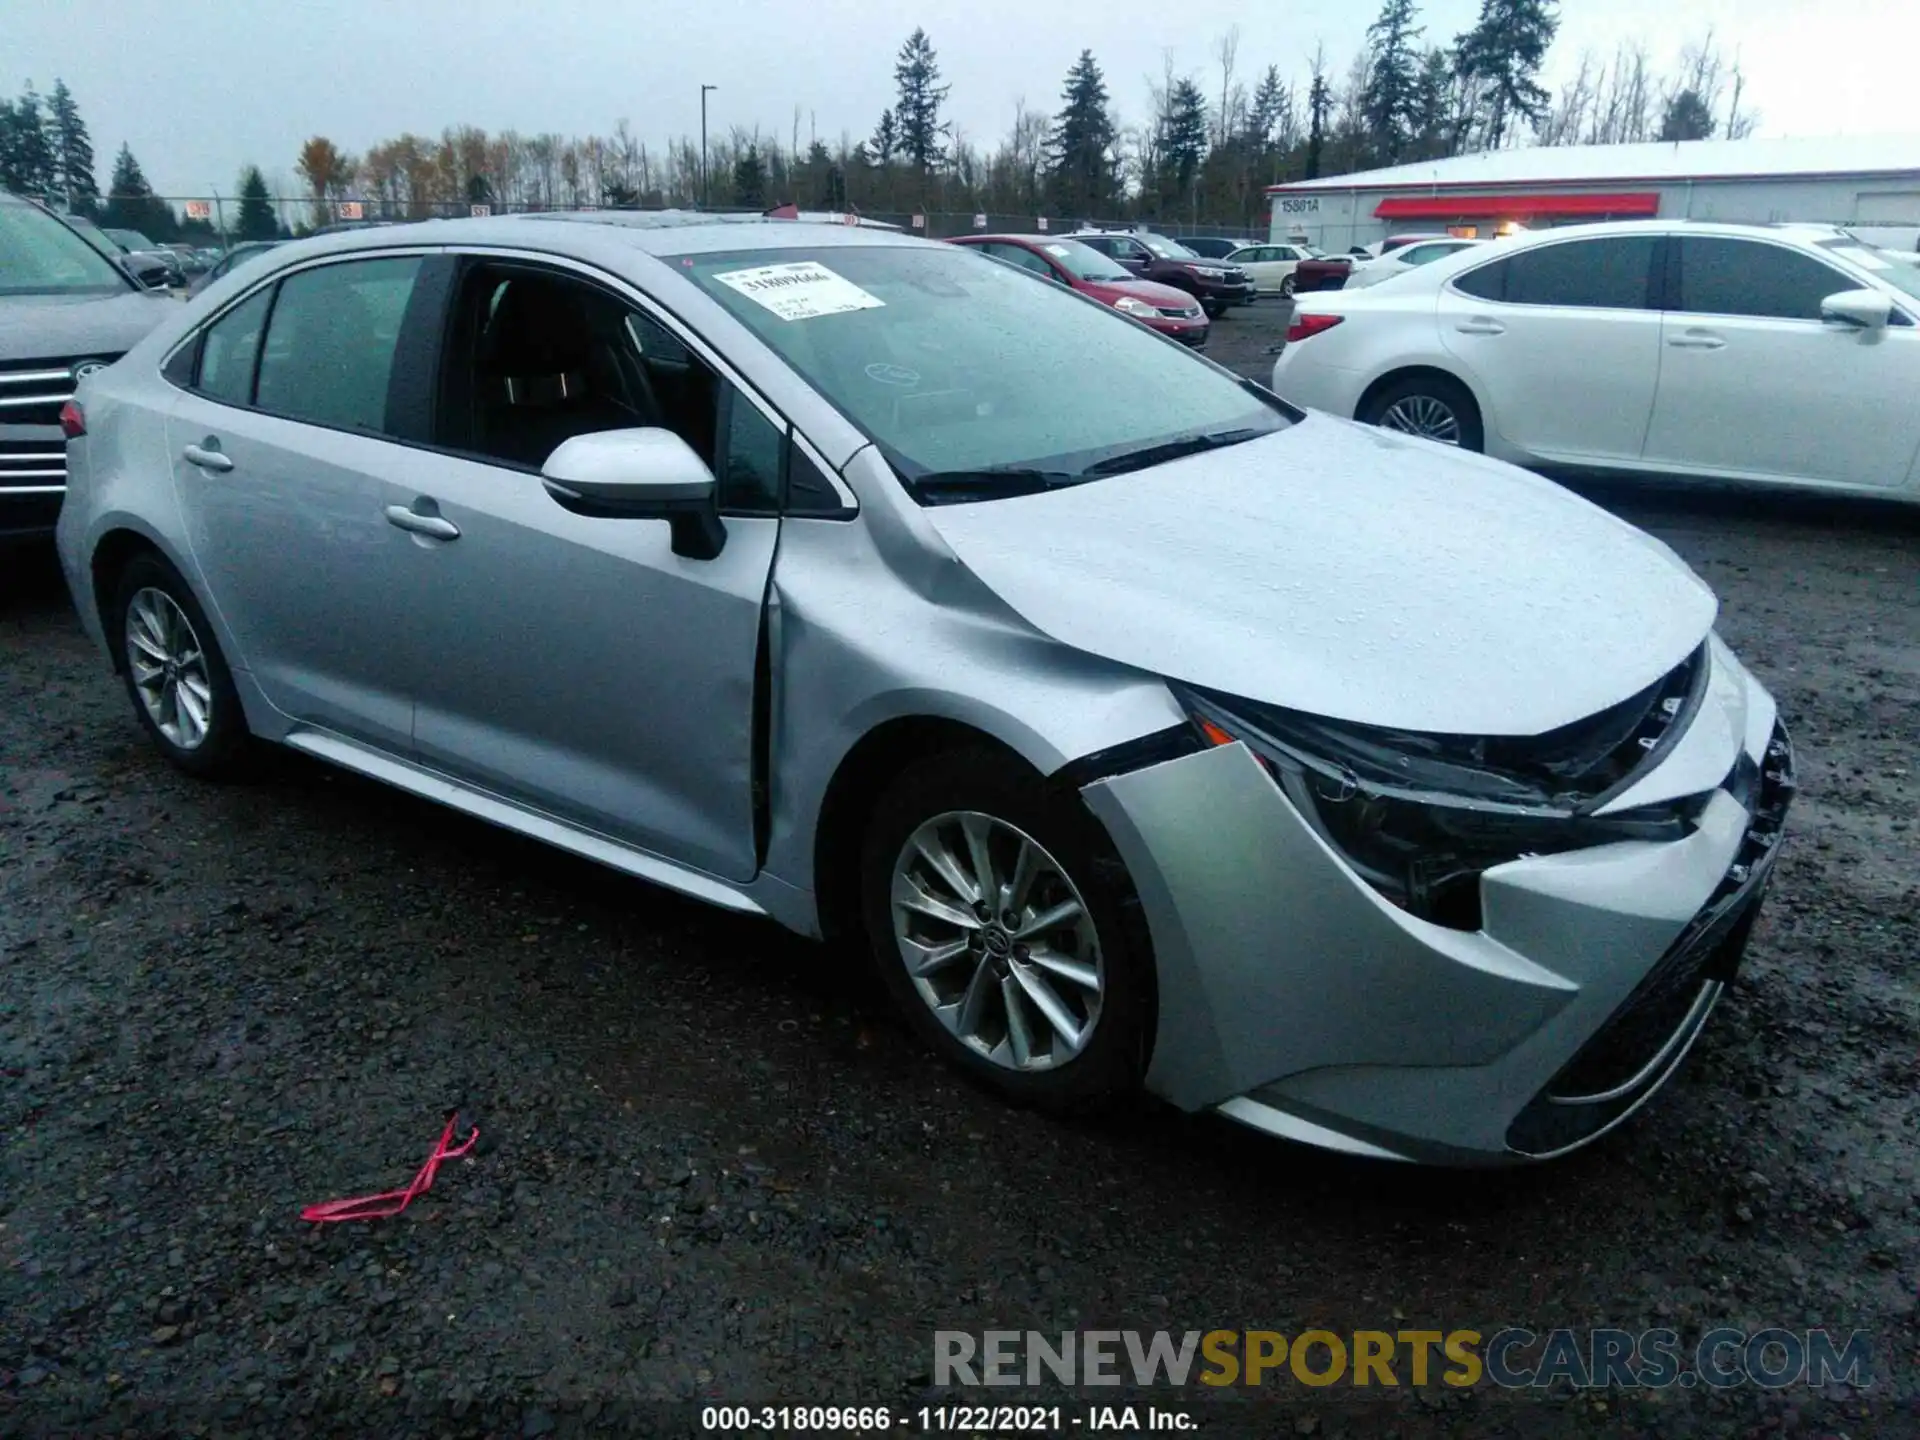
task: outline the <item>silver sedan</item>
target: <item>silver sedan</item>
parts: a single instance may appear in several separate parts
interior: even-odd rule
[[[1278,1135],[1377,1157],[1483,1163],[1564,1153],[1617,1125],[1670,1077],[1734,973],[1774,858],[1793,773],[1773,702],[1714,633],[1715,597],[1666,547],[1547,482],[1494,461],[1304,412],[1104,307],[955,247],[847,227],[665,215],[482,219],[363,231],[278,247],[216,282],[120,362],[86,380],[65,418],[72,476],[58,541],[73,596],[159,751],[196,775],[235,772],[263,742],[284,745],[694,896],[858,951],[931,1048],[1010,1099],[1068,1109],[1147,1092]]]

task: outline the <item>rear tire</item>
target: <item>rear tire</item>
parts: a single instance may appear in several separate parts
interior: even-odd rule
[[[1295,277],[1290,274],[1282,278],[1279,293],[1281,298],[1290,300],[1294,296],[1296,289]]]
[[[1144,1073],[1154,1010],[1154,973],[1149,944],[1134,911],[1123,865],[1099,823],[1072,797],[1051,796],[1037,777],[1000,752],[980,747],[935,755],[907,767],[884,792],[869,823],[861,856],[862,913],[878,978],[917,1035],[946,1061],[1007,1100],[1065,1114],[1103,1108],[1137,1091]]]
[[[1440,375],[1411,375],[1382,387],[1367,400],[1357,417],[1366,423],[1478,452],[1484,450],[1483,422],[1472,395],[1459,383]]]
[[[178,768],[197,777],[213,779],[238,778],[250,769],[254,746],[230,672],[202,608],[177,570],[156,554],[135,557],[120,575],[107,630],[137,717],[163,755]]]

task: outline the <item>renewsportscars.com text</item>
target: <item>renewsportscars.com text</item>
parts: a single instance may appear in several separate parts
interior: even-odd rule
[[[1579,1388],[1765,1387],[1843,1383],[1860,1389],[1872,1383],[1872,1345],[1864,1332],[1712,1329],[1689,1341],[1671,1329],[1561,1328],[1540,1332],[1510,1326],[1487,1334],[1477,1330],[1306,1330],[1290,1335],[1276,1331],[1090,1331],[1050,1334],[1034,1331],[936,1331],[932,1382],[937,1386],[1162,1386],[1257,1387],[1265,1385],[1384,1387],[1443,1385],[1462,1389],[1486,1381],[1504,1388],[1543,1387],[1564,1382]]]

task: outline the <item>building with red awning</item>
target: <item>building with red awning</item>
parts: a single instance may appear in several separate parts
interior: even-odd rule
[[[1820,222],[1855,227],[1875,242],[1912,250],[1920,239],[1920,136],[1847,137],[1716,140],[1508,149],[1268,186],[1273,240],[1311,243],[1336,253],[1411,232],[1490,236],[1512,231],[1602,219],[1689,218],[1751,223]]]

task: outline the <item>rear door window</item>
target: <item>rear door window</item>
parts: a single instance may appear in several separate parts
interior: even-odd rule
[[[258,408],[296,420],[347,430],[382,432],[386,428],[388,388],[404,318],[423,259],[412,256],[348,261],[297,272],[281,282],[261,355],[254,403]]]
[[[1685,236],[1678,238],[1679,309],[1685,312],[1716,315],[1820,321],[1822,299],[1837,292],[1859,287],[1855,281],[1817,259],[1779,245],[1727,237]]]
[[[203,335],[195,389],[209,399],[242,407],[251,403],[255,363],[272,295],[270,286],[253,294],[213,323]]]
[[[1452,285],[1471,296],[1510,304],[1575,308],[1649,309],[1652,264],[1657,247],[1656,236],[1638,235],[1605,237],[1554,243],[1520,251],[1455,278]]]
[[[1055,273],[1047,260],[1025,247],[1007,244],[991,246],[992,253],[1013,264],[1045,278],[1055,278]]]

